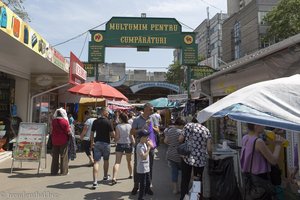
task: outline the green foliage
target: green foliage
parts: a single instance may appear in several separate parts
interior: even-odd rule
[[[264,20],[266,21],[269,26],[265,39],[267,40],[275,38],[277,40],[282,40],[297,34],[300,33],[300,0],[281,0],[278,5],[271,10],[265,17]]]
[[[30,22],[30,19],[28,14],[25,10],[24,6],[21,4],[23,4],[25,0],[2,0],[4,4],[5,4],[16,14],[22,19],[25,21]]]
[[[184,80],[184,71],[185,70],[181,69],[181,65],[177,62],[175,63],[174,63],[170,65],[169,64],[168,71],[166,73],[166,80],[170,83],[176,84],[178,85],[182,85],[182,83]]]
[[[205,55],[201,54],[199,54],[198,57],[198,62],[200,62],[206,59]]]

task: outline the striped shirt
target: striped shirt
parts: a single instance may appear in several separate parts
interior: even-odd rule
[[[168,160],[179,163],[181,161],[181,157],[180,156],[177,152],[177,147],[179,146],[179,142],[178,140],[179,136],[182,132],[182,130],[175,127],[170,127],[172,128],[169,128],[164,131],[165,135],[166,136],[168,141],[167,158]]]

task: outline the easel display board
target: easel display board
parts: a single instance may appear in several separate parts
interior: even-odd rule
[[[45,154],[45,151],[42,150],[46,148],[45,147],[46,143],[45,142],[47,126],[45,123],[31,123],[21,122],[19,128],[18,136],[17,138],[16,145],[13,151],[13,157],[11,171],[12,173],[14,161],[22,161],[35,162],[39,162],[38,170],[38,174],[40,168],[41,158],[45,158],[46,156],[41,154]]]

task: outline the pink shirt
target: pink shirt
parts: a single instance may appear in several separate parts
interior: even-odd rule
[[[257,137],[255,136],[251,136],[247,134],[248,135],[243,136],[242,143],[241,158],[240,160],[242,172],[250,172],[251,159],[253,146],[254,142]],[[252,164],[252,174],[261,174],[266,173],[271,171],[271,168],[269,163],[268,162],[260,152],[256,150],[254,150],[254,152]]]

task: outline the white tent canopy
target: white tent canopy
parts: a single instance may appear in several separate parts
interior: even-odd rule
[[[215,103],[200,111],[198,114],[197,118],[200,123],[204,122],[211,117],[228,116],[234,112],[235,118],[234,119],[246,122],[256,122],[263,125],[270,125],[267,121],[272,121],[271,125],[275,124],[275,127],[291,130],[300,131],[300,75],[299,74],[289,77],[281,78],[257,83],[243,88],[227,96]],[[247,121],[248,117],[255,118],[257,114],[257,121],[252,121],[254,120]],[[239,117],[243,115],[247,115],[242,118]],[[282,126],[281,122],[287,125]],[[263,117],[263,120],[258,119]],[[238,110],[236,106],[239,106]]]

